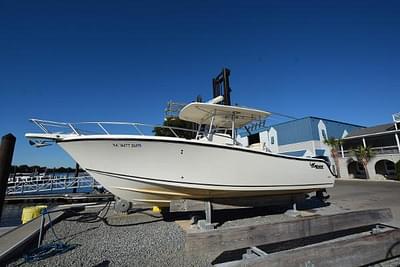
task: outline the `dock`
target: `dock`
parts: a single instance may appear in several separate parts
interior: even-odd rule
[[[100,202],[104,201],[105,202],[114,200],[114,195],[107,193],[102,194],[100,193],[74,193],[70,194],[66,194],[49,194],[27,195],[23,195],[7,196],[5,199],[5,203],[8,204],[31,203],[49,203],[53,202],[58,203],[73,203],[94,202]]]
[[[27,223],[14,228],[4,233],[0,237],[0,263],[6,262],[17,255],[19,255],[23,250],[29,246],[31,242],[36,241],[40,231],[41,224],[42,222],[45,230],[49,227],[50,221],[47,216],[44,218],[44,222],[41,221],[41,217],[38,217]],[[65,213],[61,210],[53,212],[50,216],[53,222],[55,222]]]

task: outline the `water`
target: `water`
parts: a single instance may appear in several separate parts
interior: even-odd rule
[[[40,205],[46,205],[49,207],[51,207],[55,205],[52,203],[25,203],[21,204],[6,204],[4,205],[0,223],[0,227],[4,227],[17,226],[21,224],[22,224],[21,217],[23,208],[26,207]]]
[[[3,210],[0,222],[0,227],[4,227],[17,226],[21,224],[21,217],[23,208],[26,207],[40,205],[46,205],[50,208],[55,206],[57,204],[47,202],[43,203],[38,203],[30,203],[12,204],[8,203],[3,206]],[[58,188],[50,191],[43,191],[35,192],[37,191],[21,194],[15,194],[9,196],[19,196],[40,195],[69,194],[73,193],[73,188],[64,189],[66,188]],[[91,187],[84,187],[80,188],[76,188],[76,193],[91,193],[94,189]],[[69,177],[65,174],[57,174],[58,177]],[[84,181],[88,178],[82,177],[82,181]],[[72,175],[70,174],[71,179]]]
[[[94,188],[98,188],[99,184],[94,181],[93,178],[87,175],[78,177],[78,179],[72,176],[69,177],[64,175],[60,176],[58,175],[55,177],[46,177],[40,178],[36,177],[30,178],[26,180],[21,180],[15,183],[9,181],[8,187],[7,194],[11,196],[17,196],[22,195],[21,192],[25,195],[52,194],[66,194],[73,193],[74,189],[72,188],[75,187],[76,192],[81,193],[90,193]]]

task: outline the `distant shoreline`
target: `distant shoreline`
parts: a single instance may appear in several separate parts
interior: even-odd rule
[[[75,172],[77,168],[69,167],[48,167],[36,165],[28,166],[30,165],[13,165],[11,168],[11,173],[44,173],[49,172],[64,173]],[[83,172],[84,170],[80,168],[78,172]]]

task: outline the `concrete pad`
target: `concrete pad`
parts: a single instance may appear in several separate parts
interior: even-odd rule
[[[0,236],[1,236],[12,230],[16,228],[18,226],[12,226],[8,227],[1,227],[0,230]]]
[[[336,180],[335,186],[331,189],[327,189],[328,193],[331,197],[329,200],[332,204],[340,209],[349,211],[356,210],[382,208],[390,208],[393,215],[393,220],[387,223],[400,228],[400,182],[394,181],[373,181],[356,179],[350,180],[346,179],[346,180],[340,178]]]

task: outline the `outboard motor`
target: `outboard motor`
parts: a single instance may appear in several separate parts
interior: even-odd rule
[[[329,199],[330,195],[328,194],[327,193],[326,189],[323,189],[316,191],[316,198],[323,202],[328,199]],[[312,158],[314,158],[321,159],[325,161],[328,165],[329,168],[333,168],[332,167],[329,157],[325,156],[316,156]]]

